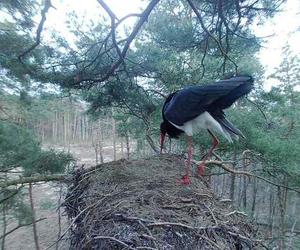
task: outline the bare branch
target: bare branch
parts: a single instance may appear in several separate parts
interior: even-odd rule
[[[112,19],[117,19],[118,21],[118,19],[114,13],[113,12],[103,0],[97,0],[98,2],[109,15]]]
[[[124,60],[122,53],[120,49],[116,40],[116,24],[115,20],[118,19],[111,9],[109,8],[103,0],[97,0],[102,7],[103,7],[110,17],[111,21],[111,30],[110,34],[111,34],[114,47],[115,47],[120,59]]]
[[[11,199],[11,198],[17,194],[18,194],[18,192],[24,187],[22,186],[18,187],[15,191],[14,189],[13,192],[11,194],[4,198],[0,200],[0,204],[6,201],[7,200]]]
[[[157,90],[153,89],[150,89],[146,91],[151,92],[152,92],[157,94],[166,99],[167,97],[168,96],[164,94]]]
[[[151,12],[160,0],[152,0],[141,15],[139,20],[133,29],[131,33],[127,39],[121,52],[119,55],[119,59],[114,63],[112,65],[110,69],[106,74],[104,77],[97,79],[94,80],[94,82],[102,82],[108,80],[110,76],[112,76],[117,68],[122,64],[129,48],[132,42],[140,30],[142,26],[147,20]]]
[[[215,165],[219,167],[220,167],[226,171],[235,175],[244,175],[248,177],[252,177],[263,180],[264,181],[275,186],[284,188],[288,190],[294,191],[298,193],[300,193],[300,190],[283,185],[275,183],[276,182],[271,181],[264,177],[257,175],[254,174],[250,172],[244,171],[238,171],[231,168],[227,164],[222,161],[216,160],[206,161],[208,162],[198,161],[192,160],[192,162],[198,165],[202,164],[203,163],[209,165]]]
[[[45,21],[46,21],[46,15],[48,11],[51,7],[54,8],[54,7],[51,2],[51,0],[45,0],[44,7],[41,12],[41,15],[42,17],[37,29],[36,34],[36,40],[34,44],[26,50],[20,55],[18,57],[19,61],[22,62],[23,57],[29,53],[33,50],[40,44],[41,40],[41,35]]]
[[[45,218],[41,218],[33,222],[33,221],[28,223],[20,224],[14,228],[7,232],[3,235],[0,236],[0,240],[1,239],[12,233],[22,227],[28,226],[34,223],[36,223],[44,220],[48,218],[43,217]]]
[[[228,60],[234,65],[236,73],[237,73],[238,69],[238,65],[229,57],[226,51],[224,51],[224,49],[221,43],[221,42],[220,38],[219,41],[208,29],[205,25],[203,21],[202,17],[200,13],[192,1],[193,0],[187,0],[187,1],[193,10],[197,17],[203,30],[214,40],[218,47],[221,52],[222,56],[224,56],[224,58]],[[220,13],[219,14],[220,16]]]
[[[260,106],[256,103],[248,98],[245,99],[248,101],[256,107],[262,114],[268,125],[270,124],[268,119],[266,115]]]

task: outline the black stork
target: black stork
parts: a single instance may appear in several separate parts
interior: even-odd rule
[[[186,87],[169,95],[164,104],[162,110],[162,115],[163,121],[160,126],[161,136],[161,154],[163,149],[164,141],[166,134],[171,138],[178,138],[180,134],[185,133],[188,137],[188,158],[186,162],[186,172],[182,179],[183,184],[190,184],[190,168],[193,151],[192,142],[192,135],[202,129],[206,129],[213,139],[212,145],[210,149],[203,159],[201,164],[198,167],[198,174],[203,175],[205,170],[205,162],[210,156],[219,143],[218,138],[212,133],[215,132],[224,136],[230,142],[244,136],[240,130],[239,130],[230,122],[226,118],[223,110],[228,108],[239,98],[247,94],[252,90],[254,81],[252,77],[247,75],[235,76],[228,79],[218,81],[212,84],[197,86],[192,86]]]

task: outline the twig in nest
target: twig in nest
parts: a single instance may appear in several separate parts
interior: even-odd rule
[[[249,216],[245,213],[240,211],[235,210],[229,213],[225,214],[226,217],[236,214],[242,215],[245,216]]]
[[[203,203],[201,204],[207,208],[205,209],[208,209],[210,213],[211,214],[214,221],[217,227],[218,225],[218,223],[216,218],[213,212],[210,208],[210,207]]]
[[[134,249],[145,249],[154,250],[158,250],[158,248],[155,248],[143,246],[144,247],[137,247]]]
[[[186,224],[170,222],[154,222],[156,223],[152,223],[147,225],[148,227],[163,226],[176,226],[186,228],[192,230],[199,230],[214,229],[218,229],[220,228],[215,226],[207,227],[193,227]]]
[[[144,226],[146,225],[139,220],[138,222],[147,232],[150,236],[149,238],[151,238],[154,245],[156,249],[159,249],[156,243],[156,240],[153,236],[151,232],[147,226]]]
[[[218,249],[222,250],[220,249],[224,249],[222,248],[214,242],[207,237],[201,234],[198,234],[198,236],[204,239],[212,245]]]
[[[75,218],[74,218],[70,224],[63,233],[64,234],[61,234],[60,238],[59,238],[53,243],[44,250],[48,250],[49,249],[60,241],[75,223],[76,221],[79,217],[81,215],[87,210],[97,205],[103,201],[101,200],[88,206],[78,213]]]
[[[182,206],[177,206],[167,205],[161,207],[164,209],[173,209],[178,210],[189,207],[199,207],[198,205],[194,204],[186,204]]]
[[[105,236],[95,236],[97,237],[93,237],[93,239],[108,239],[116,242],[128,248],[129,249],[133,249],[131,250],[137,249],[130,246],[124,242],[113,237]]]

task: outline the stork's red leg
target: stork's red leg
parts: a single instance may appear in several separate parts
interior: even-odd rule
[[[186,184],[184,185],[190,184],[191,180],[190,182],[190,171],[191,161],[193,153],[192,138],[192,136],[188,136],[188,158],[185,164],[185,169],[186,173],[182,178],[182,184]]]
[[[208,158],[212,156],[211,155],[214,149],[218,146],[219,142],[218,138],[209,130],[208,129],[209,134],[213,137],[213,141],[212,145],[210,149],[203,159],[202,158],[202,162],[198,167],[198,174],[202,176],[205,174],[205,170],[206,166],[205,163]]]

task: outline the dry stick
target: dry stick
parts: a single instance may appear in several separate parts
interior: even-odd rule
[[[207,237],[203,235],[199,234],[197,234],[198,236],[204,239],[210,243],[210,244],[214,246],[218,249],[222,250],[222,248],[213,241]]]
[[[13,191],[13,193],[6,197],[0,200],[0,204],[6,201],[7,200],[8,200],[17,194],[18,194],[18,193],[23,187],[23,185],[17,188],[17,189]]]
[[[223,228],[222,227],[218,226],[198,227],[193,227],[189,225],[180,223],[168,222],[158,222],[150,220],[137,217],[125,217],[124,215],[120,214],[116,214],[117,216],[122,218],[123,219],[139,221],[142,221],[149,224],[145,225],[148,227],[163,226],[168,226],[166,227],[172,226],[176,226],[181,227],[192,230],[206,230],[210,229],[214,230]],[[247,241],[252,241],[246,237],[236,233],[232,232],[227,229],[226,228],[226,232],[228,232],[228,234],[235,236]]]
[[[12,233],[18,229],[22,227],[28,226],[34,223],[32,222],[31,222],[24,224],[20,224],[14,228],[7,232],[3,235],[0,236],[0,240],[1,239]],[[39,222],[43,220],[47,219],[46,216],[45,218],[41,218],[35,221],[35,223]]]
[[[148,227],[161,226],[177,226],[185,228],[192,230],[197,230],[214,229],[218,229],[220,228],[216,226],[206,227],[193,227],[186,224],[170,222],[154,222],[156,223],[151,223],[147,225]]]
[[[295,189],[287,186],[275,183],[261,176],[256,175],[246,171],[241,171],[233,170],[233,169],[229,167],[222,161],[214,160],[210,160],[212,161],[205,162],[206,165],[215,165],[221,168],[230,173],[240,175],[244,175],[250,177],[252,177],[263,180],[264,181],[275,186],[284,188],[295,192],[300,193],[300,190]],[[198,161],[192,160],[192,162],[198,165],[199,164],[204,163],[203,161]]]
[[[209,211],[213,218],[216,225],[217,227],[218,225],[218,223],[216,218],[213,212],[210,208],[210,207],[203,203],[201,204],[204,205]]]
[[[95,236],[97,237],[93,237],[93,239],[107,239],[118,242],[120,244],[128,248],[133,250],[137,248],[134,248],[130,246],[124,242],[117,239],[113,237],[105,236]]]
[[[244,212],[238,211],[239,210],[235,210],[231,212],[230,212],[224,215],[227,217],[232,215],[237,214],[245,216],[249,216]]]
[[[145,249],[154,250],[158,250],[158,248],[147,247],[143,246],[144,247],[137,247],[133,249]]]
[[[75,222],[79,217],[81,215],[88,209],[93,207],[94,206],[98,205],[98,204],[103,201],[101,200],[88,206],[84,209],[78,213],[78,214],[72,221],[65,231],[61,235],[59,239],[58,239],[45,249],[43,250],[47,250],[49,249],[56,244],[57,244],[57,242],[61,240],[69,230],[74,224]]]
[[[156,249],[160,249],[159,248],[156,243],[156,241],[148,227],[146,227],[144,223],[141,223],[143,222],[139,220],[138,222],[147,232],[151,237],[154,245],[156,248]]]
[[[200,230],[213,229],[217,229],[221,228],[219,226],[201,227],[193,227],[189,225],[180,223],[168,222],[155,221],[141,218],[137,217],[125,217],[124,215],[120,214],[116,214],[116,216],[123,218],[121,219],[130,220],[141,221],[150,224],[147,224],[147,227],[162,226],[177,226],[185,228],[192,230]]]
[[[180,223],[166,222],[155,222],[157,223],[152,223],[147,225],[148,227],[161,226],[177,226],[185,228],[192,230],[203,230],[212,229],[214,230],[222,228],[220,226],[216,226],[200,227],[194,227],[184,224]],[[231,235],[234,236],[238,237],[244,240],[251,241],[251,240],[246,237],[236,233],[232,232],[227,229],[226,228],[226,232]]]

